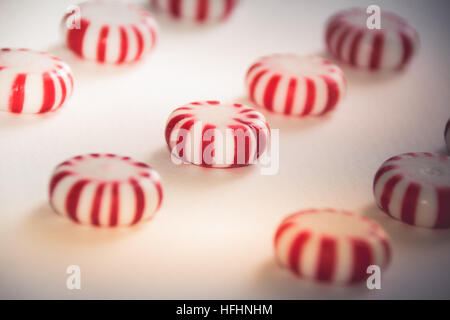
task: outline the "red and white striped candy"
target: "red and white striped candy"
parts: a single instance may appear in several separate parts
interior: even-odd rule
[[[130,226],[151,218],[160,207],[163,195],[158,173],[146,164],[135,161],[128,157],[123,157],[111,154],[91,154],[75,157],[60,164],[54,171],[49,184],[49,196],[51,205],[57,213],[77,223],[103,227]]]
[[[168,146],[174,157],[193,164],[208,167],[221,167],[221,168],[242,166],[254,163],[265,151],[270,135],[270,130],[264,116],[253,108],[238,104],[222,104],[217,101],[207,101],[203,102],[194,102],[174,110],[169,117],[166,125],[165,136]]]
[[[365,9],[353,8],[339,12],[331,17],[327,23],[325,39],[328,50],[333,55],[339,60],[358,68],[367,69],[372,71],[402,69],[408,64],[418,49],[419,45],[419,37],[415,29],[404,19],[390,12],[381,12],[381,29],[374,29],[372,30],[367,27],[367,20],[369,17]]]
[[[246,76],[246,85],[250,99],[258,105],[274,112],[292,116],[304,117],[309,116],[321,116],[335,109],[344,96],[346,89],[344,74],[337,66],[317,56],[301,56],[290,54],[276,54],[261,58],[250,67]]]
[[[376,265],[383,269],[389,264],[391,257],[391,247],[389,237],[380,225],[364,217],[345,211],[338,211],[330,209],[312,210],[301,211],[290,216],[283,220],[276,232],[274,240],[275,252],[277,260],[281,266],[289,269],[297,276],[322,282],[341,284],[348,284],[363,281],[368,277],[367,268],[372,265]]]
[[[4,48],[0,50],[0,110],[7,111],[14,113],[44,113],[55,110],[61,107],[70,96],[73,90],[73,80],[72,73],[68,65],[60,59],[43,52],[34,51],[27,49],[14,49]]]
[[[450,152],[450,118],[447,123],[445,128],[444,135],[448,151]]]
[[[408,224],[422,227],[433,228],[450,228],[450,157],[443,155],[428,153],[408,153],[393,157],[384,162],[375,175],[373,187],[376,202],[381,209],[393,218],[400,220]]]
[[[63,22],[65,25],[66,41],[67,47],[80,57],[89,60],[93,60],[99,63],[121,64],[133,62],[139,60],[154,49],[158,35],[158,27],[156,22],[148,12],[137,8],[130,4],[126,4],[116,1],[90,1],[79,4],[80,11],[74,11],[64,17]],[[75,27],[78,21],[79,28]]]
[[[236,7],[238,0],[150,0],[153,8],[157,11],[166,13],[170,17],[178,21],[186,21],[198,23],[203,23],[221,21],[228,19]]]

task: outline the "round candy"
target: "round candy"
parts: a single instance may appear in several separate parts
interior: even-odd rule
[[[77,223],[103,227],[130,226],[151,218],[160,207],[163,195],[158,173],[146,164],[135,161],[128,157],[123,157],[111,154],[89,154],[75,157],[64,162],[57,166],[50,180],[49,189],[50,204],[57,213]]]
[[[137,61],[153,50],[157,40],[158,28],[156,22],[148,12],[137,8],[130,4],[126,4],[116,1],[90,1],[79,4],[79,11],[75,10],[64,17],[63,21],[66,28],[66,41],[68,48],[80,57],[89,60],[93,60],[99,63],[123,64]]]
[[[357,8],[340,11],[329,19],[326,29],[326,44],[330,53],[339,60],[358,68],[367,69],[372,71],[402,69],[408,64],[417,50],[419,45],[419,38],[415,29],[402,18],[390,12],[381,12],[381,29],[369,29],[367,24],[370,19],[371,15],[367,13],[365,9]]]
[[[199,23],[213,22],[226,20],[233,12],[237,4],[238,0],[151,0],[152,7],[157,11],[166,13],[170,17],[178,21],[185,21]]]
[[[317,56],[299,56],[291,54],[276,54],[261,58],[250,67],[246,76],[246,84],[249,96],[256,104],[271,111],[287,115],[300,117],[309,116],[321,116],[335,109],[345,94],[346,88],[344,74],[337,66]]]
[[[185,162],[207,167],[232,167],[248,165],[254,163],[265,151],[270,135],[270,130],[264,116],[253,108],[239,104],[222,104],[217,101],[206,101],[204,102],[194,102],[174,110],[169,117],[166,125],[165,136],[169,149],[175,157]]]
[[[4,48],[0,50],[0,110],[15,113],[43,113],[56,110],[61,107],[72,93],[73,89],[73,80],[72,73],[68,65],[60,59],[43,52],[34,51],[27,49],[14,49]]]
[[[447,123],[445,128],[444,135],[448,151],[450,152],[450,118]]]
[[[390,241],[386,233],[380,225],[364,217],[345,211],[340,211],[329,209],[322,210],[311,210],[301,211],[289,216],[283,220],[276,232],[274,240],[275,252],[277,260],[281,266],[289,269],[295,274],[300,277],[317,281],[338,284],[349,284],[366,280],[368,276],[367,268],[372,265],[376,265],[382,269],[386,267],[390,261],[391,255]]]
[[[450,157],[443,155],[428,153],[408,153],[393,157],[384,162],[375,175],[373,188],[375,199],[379,207],[390,216],[411,225],[432,228],[450,228]]]

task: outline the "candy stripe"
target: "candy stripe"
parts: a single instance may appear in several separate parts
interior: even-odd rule
[[[272,76],[267,85],[265,90],[264,97],[264,104],[267,109],[272,110],[273,110],[273,102],[278,85],[279,81],[280,83],[281,76],[279,75],[275,75],[273,76]]]
[[[197,3],[197,21],[200,22],[204,22],[207,18],[208,11],[209,5],[209,0],[198,0]]]
[[[97,187],[94,197],[92,205],[91,214],[91,224],[95,226],[100,226],[100,213],[103,196],[104,189],[106,184],[104,183],[100,183]]]
[[[350,282],[358,282],[364,280],[367,276],[367,268],[373,264],[373,255],[371,247],[366,241],[358,239],[354,239],[352,242],[354,260],[352,274]]]
[[[72,175],[72,172],[68,171],[61,171],[52,177],[52,178],[49,185],[49,196],[52,197],[55,189],[61,180],[68,176]]]
[[[183,0],[168,0],[169,2],[170,14],[171,12],[172,16],[178,19],[179,18],[181,18],[181,1]]]
[[[98,40],[97,49],[97,61],[101,63],[105,63],[106,50],[107,42],[109,31],[109,27],[107,26],[103,26],[100,31]]]
[[[440,228],[449,228],[450,226],[450,186],[448,187],[437,188],[438,207],[437,220],[435,226],[435,227]]]
[[[292,271],[298,275],[301,275],[300,264],[300,260],[305,246],[309,240],[311,236],[309,232],[303,232],[299,234],[298,234],[294,240],[293,241],[291,247],[289,251],[289,266]],[[284,229],[279,232],[281,233],[285,230]]]
[[[412,41],[405,32],[400,32],[400,36],[402,41],[403,49],[403,54],[399,68],[403,68],[410,60],[413,54],[413,46]]]
[[[139,29],[135,26],[132,26],[132,28],[136,36],[137,42],[137,51],[136,55],[135,60],[137,60],[141,57],[143,50],[144,42],[142,34]]]
[[[225,2],[225,9],[223,15],[223,19],[227,19],[231,14],[233,10],[236,5],[237,0],[224,0]]]
[[[185,161],[188,161],[187,157],[184,153],[188,137],[189,137],[189,132],[194,124],[195,124],[195,121],[191,119],[187,121],[180,127],[180,131],[178,135],[177,142],[177,153],[179,157]]]
[[[336,242],[333,238],[324,237],[321,239],[318,260],[318,266],[316,278],[321,281],[325,281],[327,282],[331,281],[335,271],[336,265],[336,258],[337,260],[336,251]]]
[[[215,126],[210,124],[206,124],[203,129],[202,133],[201,148],[201,155],[200,153],[201,164],[205,166],[210,166],[212,165],[212,161],[215,155],[214,146],[214,140],[215,138],[213,130],[217,127]],[[205,159],[205,151],[207,148],[212,151],[207,155],[209,156],[210,154],[211,158],[210,160],[209,158]],[[210,134],[213,133],[212,135]]]
[[[84,19],[82,17],[80,20],[80,28],[78,29],[74,28],[67,31],[67,44],[69,48],[70,49],[79,56],[83,58],[83,42],[85,35],[90,23]]]
[[[402,176],[400,175],[395,175],[387,181],[383,190],[383,192],[381,198],[381,207],[389,214],[390,214],[389,209],[389,204],[390,204],[393,193],[395,187],[402,178]]]
[[[124,63],[125,60],[128,52],[128,37],[125,28],[122,26],[119,27],[120,37],[120,54],[117,63],[120,64]]]
[[[119,194],[119,185],[118,183],[114,183],[112,184],[111,193],[110,214],[109,226],[113,227],[117,226],[119,218],[119,203],[120,199]]]
[[[43,90],[44,94],[43,99],[43,103],[39,113],[43,113],[47,112],[51,110],[55,103],[55,86],[54,82],[52,78],[48,72],[45,72],[42,77],[43,79]]]
[[[141,187],[138,182],[134,179],[131,179],[130,182],[134,190],[135,195],[136,203],[135,217],[132,223],[132,224],[136,224],[137,223],[141,220],[144,213],[145,205],[145,196],[143,191]]]
[[[379,34],[376,34],[373,40],[372,50],[369,69],[373,70],[377,70],[380,68],[384,43],[384,37],[382,33],[377,33]]]
[[[287,92],[285,105],[284,112],[287,115],[291,114],[295,99],[295,93],[297,89],[297,82],[296,78],[291,78],[288,86],[288,90]]]
[[[11,89],[11,95],[9,101],[9,108],[11,112],[16,113],[21,113],[23,108],[25,95],[25,85],[27,76],[28,75],[21,73],[16,76]]]
[[[323,115],[332,110],[337,104],[339,100],[339,91],[338,84],[334,80],[329,77],[325,76],[322,77],[326,84],[327,88],[327,103],[324,110],[320,113]]]
[[[61,75],[58,74],[57,77],[58,80],[60,85],[61,91],[61,98],[60,102],[57,107],[58,108],[60,108],[63,104],[65,102],[67,93],[67,89],[65,81],[61,76]]]
[[[402,205],[401,220],[405,222],[410,224],[414,224],[415,216],[418,198],[420,190],[420,185],[416,183],[411,183],[408,187],[404,196]]]
[[[259,81],[263,75],[264,76],[267,72],[267,70],[262,70],[264,71],[260,71],[253,79],[250,86],[250,96],[253,102],[254,100],[255,102],[255,94],[256,86],[258,85]]]
[[[79,220],[77,216],[77,210],[81,193],[82,192],[84,188],[89,182],[88,180],[80,180],[74,184],[68,193],[66,200],[66,209],[69,218],[78,223],[79,223]]]
[[[172,117],[166,126],[165,133],[166,144],[167,143],[169,146],[170,142],[170,136],[174,127],[181,121],[185,119],[189,118],[193,116],[192,114],[182,114],[173,118]]]
[[[312,79],[306,78],[305,80],[307,89],[305,105],[302,113],[301,116],[305,116],[309,115],[312,111],[313,110],[316,99],[316,87],[314,82]]]

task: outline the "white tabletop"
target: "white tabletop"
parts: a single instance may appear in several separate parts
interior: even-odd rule
[[[170,160],[163,133],[166,120],[171,110],[188,102],[207,99],[247,102],[243,79],[247,68],[258,56],[279,52],[324,54],[323,33],[325,19],[339,9],[354,5],[365,6],[376,3],[371,0],[270,1],[245,0],[228,23],[204,28],[180,28],[162,20],[159,47],[148,59],[129,68],[99,67],[79,60],[63,47],[59,32],[59,21],[72,1],[1,0],[0,5],[0,47],[25,47],[48,51],[66,60],[72,67],[75,79],[75,92],[69,103],[58,112],[43,116],[15,116],[0,112],[0,298],[271,298],[275,299],[334,298],[450,298],[450,233],[411,227],[391,219],[376,208],[372,193],[372,180],[377,169],[385,159],[396,154],[413,151],[445,152],[443,129],[450,114],[448,16],[450,5],[446,0],[423,1],[417,0],[375,1],[381,8],[394,11],[408,19],[420,31],[421,51],[407,72],[383,77],[362,75],[346,69],[349,87],[346,99],[334,114],[324,119],[289,119],[264,112],[272,128],[280,130],[280,167],[277,175],[261,175],[257,166],[228,170],[214,170],[188,166],[176,166]],[[334,288],[296,279],[288,271],[278,268],[273,259],[272,237],[278,224],[286,214],[310,207],[333,207],[351,210],[375,219],[384,226],[392,238],[393,262],[383,274],[381,290],[370,291],[364,285],[350,288]],[[56,216],[49,207],[47,193],[48,180],[55,165],[72,156],[92,152],[106,152],[127,155],[150,164],[161,173],[165,197],[163,205],[154,220],[134,228],[109,230],[79,226]],[[81,290],[68,290],[66,269],[70,264],[81,267]]]

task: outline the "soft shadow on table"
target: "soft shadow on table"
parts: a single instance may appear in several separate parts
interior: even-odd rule
[[[450,241],[450,230],[440,229],[431,229],[412,226],[392,218],[383,212],[374,204],[369,206],[362,212],[365,216],[376,221],[383,226],[391,238],[394,245],[409,246],[419,250],[421,249],[434,248],[441,246],[447,246]]]
[[[362,85],[363,86],[381,83],[382,82],[387,82],[393,80],[398,77],[407,72],[407,68],[404,70],[400,70],[377,72],[372,72],[368,70],[362,69],[358,69],[340,61],[331,55],[326,51],[320,51],[314,55],[316,55],[325,59],[337,65],[341,68],[345,75],[348,84],[352,86]]]
[[[443,155],[447,155],[450,156],[450,153],[446,146],[443,146],[443,147],[436,151],[435,152],[435,153]]]
[[[279,266],[273,258],[264,261],[256,272],[254,280],[255,285],[258,290],[269,299],[356,299],[369,298],[372,293],[377,294],[372,291],[367,289],[364,282],[360,284],[349,286],[335,286],[326,284],[316,283],[311,280],[306,280],[298,278],[288,270]]]
[[[332,119],[332,114],[321,117],[306,117],[304,118],[288,116],[281,114],[274,113],[267,110],[258,106],[253,102],[246,96],[242,96],[237,98],[229,102],[236,103],[240,103],[254,108],[263,113],[271,129],[279,129],[285,131],[299,131],[306,130],[326,124],[328,120]]]
[[[206,168],[189,164],[180,164],[178,165],[172,162],[170,153],[167,147],[162,147],[150,155],[148,162],[156,169],[161,176],[163,185],[173,186],[192,189],[204,189],[242,179],[246,176],[253,173],[258,173],[259,167],[256,165],[234,168]]]
[[[41,248],[63,248],[68,250],[75,249],[87,249],[118,241],[134,233],[138,230],[145,228],[145,223],[133,227],[121,228],[101,228],[79,225],[57,215],[48,204],[43,204],[26,217],[17,233],[23,233],[19,236]]]
[[[62,111],[62,108],[53,112],[49,112],[44,114],[15,114],[8,112],[0,111],[0,132],[5,129],[14,128],[30,127],[36,124],[41,123],[52,118]]]
[[[94,61],[84,60],[77,56],[71,51],[67,47],[64,43],[62,43],[53,46],[47,49],[47,52],[65,61],[71,68],[76,77],[85,77],[91,79],[98,79],[102,77],[119,76],[130,72],[138,68],[145,61],[145,57],[142,61],[121,65],[109,64],[99,64]]]

